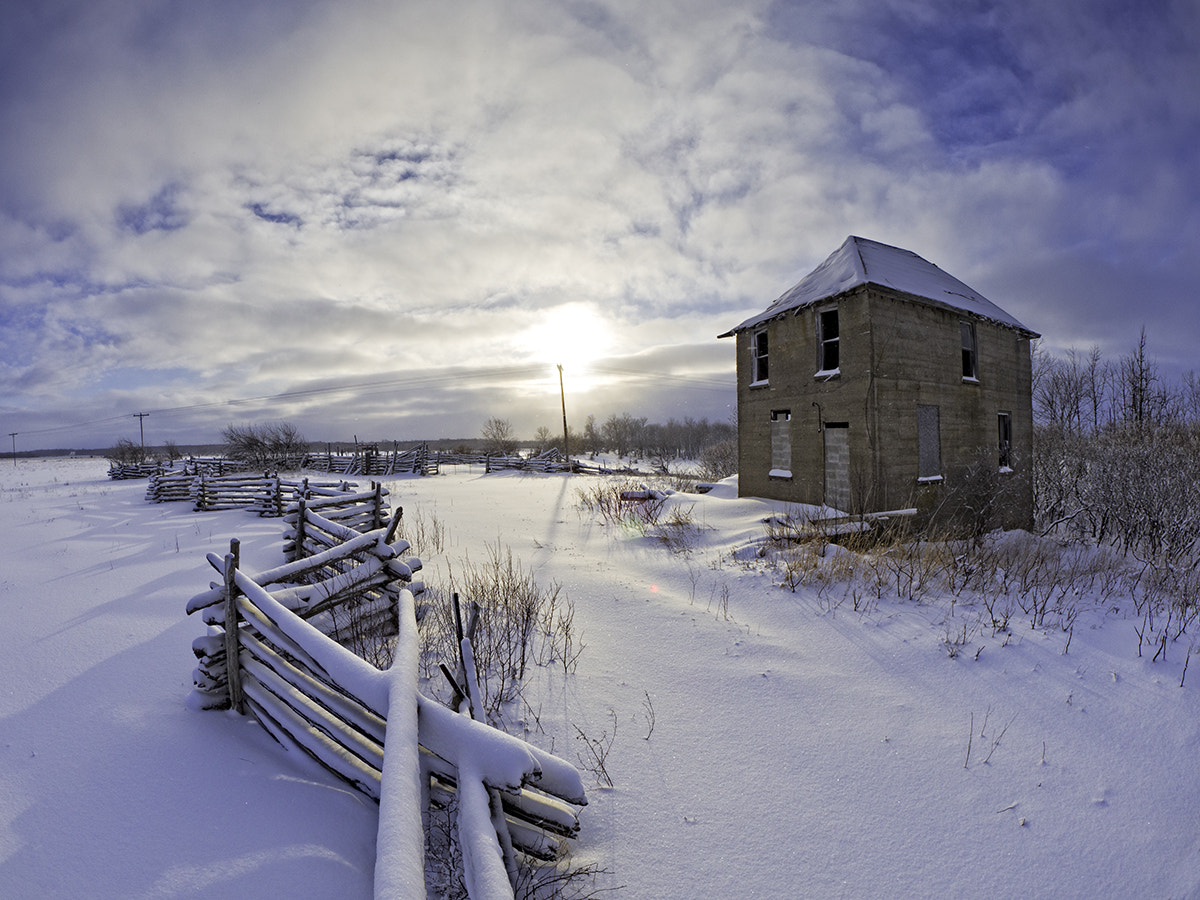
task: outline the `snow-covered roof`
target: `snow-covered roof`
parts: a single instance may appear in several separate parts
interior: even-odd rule
[[[821,264],[757,315],[748,319],[720,337],[725,337],[866,284],[892,289],[928,301],[933,305],[959,310],[1014,329],[1030,337],[1039,336],[973,289],[913,252],[856,236],[851,236]]]

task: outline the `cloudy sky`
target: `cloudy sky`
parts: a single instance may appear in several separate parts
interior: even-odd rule
[[[488,415],[508,417],[521,435],[560,424],[557,364],[562,364],[572,424],[591,413],[727,419],[733,410],[733,344],[715,336],[764,307],[853,234],[905,247],[938,264],[1044,335],[1049,348],[1097,346],[1114,358],[1134,348],[1141,326],[1164,374],[1200,369],[1200,90],[1200,5],[1194,0],[853,0],[798,2],[587,0],[380,2],[373,0],[52,0],[7,0],[0,15],[0,432],[18,432],[17,448],[107,446],[138,433],[137,412],[146,412],[146,443],[214,441],[229,422],[290,420],[311,440],[476,436]]]

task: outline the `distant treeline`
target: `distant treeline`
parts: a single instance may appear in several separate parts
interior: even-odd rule
[[[582,431],[569,430],[570,453],[574,455],[593,455],[610,452],[622,457],[636,457],[655,460],[696,459],[710,446],[736,439],[736,426],[728,422],[711,422],[707,418],[695,419],[688,417],[682,420],[670,419],[664,424],[649,422],[647,417],[636,417],[627,412],[620,415],[614,414],[600,424],[592,414],[588,416]],[[544,426],[535,433],[532,449],[537,452],[552,448],[562,449],[563,433]]]

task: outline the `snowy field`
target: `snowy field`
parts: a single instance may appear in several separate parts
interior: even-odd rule
[[[734,498],[732,488],[677,499],[700,527],[686,554],[580,511],[577,491],[593,482],[585,477],[491,475],[463,469],[436,477],[389,482],[393,504],[445,525],[445,553],[423,556],[429,585],[467,554],[482,561],[489,543],[506,545],[544,585],[556,580],[576,608],[575,626],[586,646],[572,677],[539,670],[526,694],[530,738],[574,763],[583,749],[575,734],[616,733],[606,762],[614,787],[591,786],[575,856],[604,870],[596,886],[630,899],[911,897],[1200,898],[1200,668],[1183,679],[1186,644],[1170,645],[1167,662],[1138,658],[1133,622],[1101,609],[1081,612],[1072,635],[1014,616],[1011,634],[992,634],[973,605],[927,597],[921,604],[885,598],[862,613],[803,587],[793,594],[752,553],[771,505]],[[188,708],[194,638],[204,629],[183,607],[213,576],[203,557],[240,537],[246,567],[259,570],[282,561],[281,523],[240,512],[195,513],[185,504],[146,504],[144,481],[109,482],[103,460],[45,460],[0,468],[0,898],[371,897],[378,807],[307,762],[286,753],[249,719]],[[968,639],[953,658],[944,642],[962,626]]]

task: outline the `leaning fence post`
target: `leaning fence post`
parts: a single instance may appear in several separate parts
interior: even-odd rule
[[[391,544],[395,539],[402,522],[403,512],[403,506],[398,506],[394,512],[384,539],[384,543]]]
[[[237,607],[237,591],[235,574],[239,564],[240,552],[240,541],[235,538],[230,541],[230,553],[225,556],[225,642],[227,677],[231,708],[240,714],[244,713],[240,676],[239,614]]]
[[[382,481],[374,484],[374,506],[372,530],[382,527],[384,523],[383,512],[383,488]]]
[[[301,497],[298,501],[297,506],[297,516],[294,543],[293,560],[300,560],[306,556],[304,544],[305,540],[306,513],[307,503],[305,498]]]

